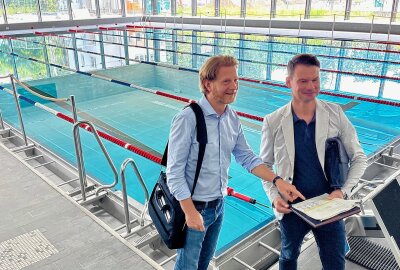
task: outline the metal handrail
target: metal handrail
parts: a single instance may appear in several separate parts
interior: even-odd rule
[[[105,189],[115,187],[118,182],[118,173],[105,147],[100,138],[96,129],[92,123],[88,121],[82,120],[83,121],[78,121],[74,123],[73,130],[74,141],[76,154],[77,158],[79,177],[81,189],[82,197],[82,201],[86,201],[86,193],[85,189],[86,177],[83,173],[84,164],[81,144],[78,129],[81,124],[85,124],[91,128],[94,135],[97,141],[113,172],[114,176],[114,182],[109,185],[103,185],[97,188],[95,195],[98,196],[99,192]]]
[[[144,219],[145,213],[147,209],[149,200],[149,194],[148,190],[146,186],[135,162],[132,158],[128,158],[126,159],[125,159],[121,166],[120,175],[121,173],[121,181],[123,197],[124,210],[125,214],[125,222],[128,235],[130,232],[131,234],[130,221],[128,203],[126,188],[125,171],[128,164],[131,164],[140,183],[144,192],[145,196],[145,203],[140,218],[140,226],[144,227]]]

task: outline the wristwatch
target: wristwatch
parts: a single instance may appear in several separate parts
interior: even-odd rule
[[[276,176],[272,181],[273,185],[276,186],[276,181],[280,179],[284,180],[279,176]]]

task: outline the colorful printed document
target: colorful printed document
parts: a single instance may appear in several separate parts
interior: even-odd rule
[[[348,211],[356,207],[358,202],[353,200],[347,200],[335,198],[336,199],[328,199],[328,194],[324,194],[319,196],[306,200],[302,202],[291,205],[291,207],[301,212],[311,218],[315,220],[323,221],[331,218]]]

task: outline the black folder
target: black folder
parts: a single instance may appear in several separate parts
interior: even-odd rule
[[[299,216],[299,217],[305,221],[314,228],[317,228],[324,225],[343,219],[350,216],[361,212],[361,208],[357,206],[345,212],[343,212],[335,216],[328,219],[322,220],[323,221],[314,219],[302,212],[290,206],[290,208],[292,212]]]

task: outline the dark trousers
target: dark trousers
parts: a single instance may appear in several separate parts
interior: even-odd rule
[[[322,226],[316,229],[313,228],[293,213],[289,214],[285,214],[283,218],[280,222],[281,236],[282,245],[281,254],[279,261],[279,270],[293,270],[297,269],[297,260],[300,253],[301,245],[304,237],[308,232],[312,231],[319,249],[319,254],[322,264],[324,270],[345,270],[345,229],[343,220]]]

